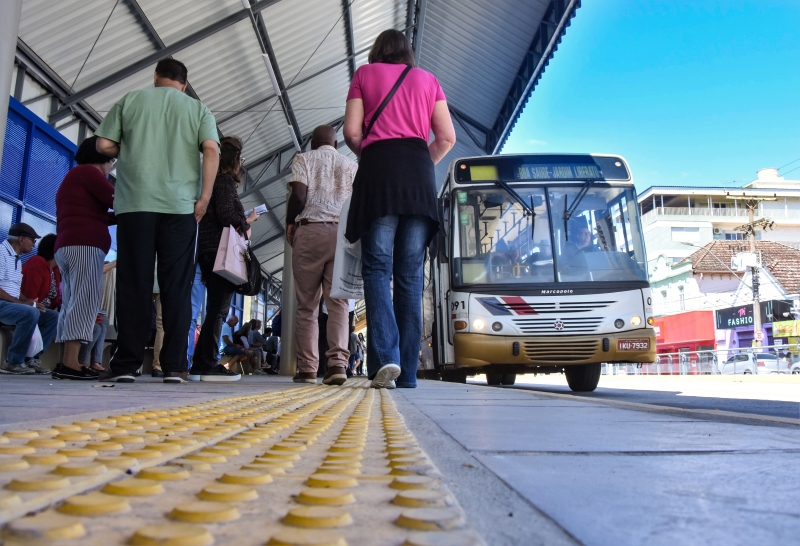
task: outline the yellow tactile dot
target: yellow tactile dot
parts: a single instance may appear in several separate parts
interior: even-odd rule
[[[408,490],[397,493],[392,502],[395,505],[411,508],[440,507],[445,507],[447,504],[446,500],[448,496],[444,491],[434,490]]]
[[[352,523],[352,518],[349,513],[340,508],[329,506],[303,506],[290,509],[281,521],[285,524],[298,527],[315,528],[328,528],[345,526]]]
[[[427,465],[427,461],[424,457],[419,456],[415,457],[405,457],[393,459],[389,460],[388,466],[395,468],[400,467],[420,465],[424,466]]]
[[[106,484],[102,490],[105,493],[124,496],[146,496],[158,494],[164,491],[163,487],[160,482],[153,480],[149,480],[133,478],[127,478],[122,480]]]
[[[407,457],[413,457],[422,455],[422,451],[419,449],[404,449],[402,450],[396,450],[388,453],[386,456],[389,459],[395,459]]]
[[[57,440],[62,440],[68,442],[87,441],[92,439],[91,435],[87,433],[83,432],[63,432],[54,438]]]
[[[0,509],[5,509],[10,508],[19,504],[22,502],[20,497],[17,494],[10,491],[0,491]]]
[[[129,504],[124,498],[116,497],[98,492],[93,492],[83,495],[77,495],[66,499],[56,510],[62,513],[78,516],[96,516],[124,512],[130,510]]]
[[[3,434],[4,437],[16,439],[27,439],[40,437],[38,431],[28,430],[18,430],[16,431],[5,431]],[[6,443],[5,441],[1,443]]]
[[[158,466],[143,469],[135,476],[140,479],[144,479],[162,481],[170,481],[188,479],[190,476],[189,472],[185,469],[178,466]]]
[[[267,438],[274,435],[275,431],[267,430],[254,429],[254,430],[245,431],[239,434],[238,436],[249,439],[254,438]]]
[[[209,546],[214,542],[213,537],[205,528],[188,524],[172,523],[171,524],[151,525],[145,526],[137,530],[127,543],[133,546]]]
[[[300,442],[286,441],[275,443],[271,450],[280,451],[289,451],[296,452],[305,451],[308,447],[303,443]]]
[[[38,543],[50,541],[75,539],[83,536],[86,532],[82,523],[72,518],[51,512],[46,512],[30,517],[22,518],[9,522],[3,530],[2,536],[11,543]]]
[[[117,442],[109,441],[99,441],[95,442],[87,442],[84,447],[86,448],[95,450],[100,452],[107,451],[120,451],[124,448],[123,445]]]
[[[86,462],[66,462],[58,466],[52,470],[53,474],[64,476],[84,476],[100,474],[108,470],[106,466],[97,462],[88,461]]]
[[[160,443],[152,444],[142,447],[146,450],[151,450],[163,452],[168,452],[179,451],[183,448],[180,445],[176,444],[165,443]]]
[[[70,458],[87,457],[94,457],[98,456],[98,452],[96,450],[84,448],[64,448],[57,451],[58,454],[64,455]]]
[[[32,432],[38,434],[39,437],[53,437],[58,435],[59,431],[52,428],[46,429],[39,429],[31,431],[25,431],[28,432]],[[29,438],[32,436],[25,436]]]
[[[62,440],[54,438],[36,438],[29,440],[26,444],[27,446],[45,448],[54,448],[65,447],[66,443]]]
[[[122,452],[121,455],[138,459],[154,459],[162,457],[163,455],[161,451],[144,449],[138,450],[127,450]]]
[[[295,452],[287,451],[283,451],[267,450],[260,455],[259,459],[268,460],[272,459],[277,460],[288,460],[286,461],[299,460],[301,456]]]
[[[318,473],[326,473],[339,474],[351,476],[357,476],[361,474],[360,467],[346,467],[338,465],[321,465],[317,470]]]
[[[229,521],[240,518],[240,514],[236,507],[225,503],[201,501],[193,501],[184,503],[176,507],[170,512],[169,517],[176,520],[192,523],[211,523]]]
[[[108,439],[111,441],[125,445],[144,444],[144,438],[140,436],[128,435],[120,435],[118,436],[112,436]]]
[[[329,452],[335,453],[336,452],[347,452],[351,453],[362,452],[364,449],[364,443],[341,443],[339,444],[334,444],[329,448]]]
[[[10,490],[17,491],[36,491],[57,490],[68,486],[70,482],[66,477],[51,475],[43,475],[39,476],[25,476],[12,479],[5,487]]]
[[[235,471],[230,471],[222,475],[218,480],[222,483],[228,484],[251,485],[259,485],[271,483],[273,480],[272,476],[266,470],[261,472],[252,470],[239,470]]]
[[[223,455],[219,454],[204,452],[196,452],[184,456],[184,459],[196,461],[200,461],[213,464],[226,462],[227,458]]]
[[[394,476],[409,476],[424,475],[433,468],[428,465],[419,465],[415,466],[405,466],[395,467],[390,470],[389,475]]]
[[[201,450],[202,453],[208,453],[217,454],[225,456],[236,456],[240,454],[239,450],[234,448],[214,446],[206,447]]]
[[[332,489],[308,488],[303,490],[296,496],[296,503],[307,505],[316,505],[341,506],[354,503],[355,499],[354,495],[349,491],[341,489]]]
[[[340,474],[320,473],[309,476],[305,482],[305,485],[312,487],[327,488],[333,488],[354,487],[358,485],[358,480],[351,476]]]
[[[29,446],[9,445],[0,445],[0,454],[10,454],[19,455],[33,453],[36,451],[34,447]]]
[[[140,424],[136,424],[133,423],[129,424],[121,424],[117,425],[117,429],[118,428],[126,430],[142,430],[145,428]]]
[[[437,483],[434,479],[422,476],[399,476],[394,478],[390,485],[391,488],[400,490],[421,489],[432,489],[436,487]]]
[[[239,502],[253,500],[259,497],[257,491],[252,487],[245,485],[225,483],[218,483],[209,485],[202,489],[196,496],[202,500],[218,502]]]
[[[22,459],[0,459],[0,472],[15,472],[19,470],[24,470],[30,468],[30,464],[26,461]]]
[[[260,473],[267,472],[270,474],[285,474],[284,466],[282,466],[275,464],[267,464],[264,463],[260,464],[246,464],[241,466],[240,469],[246,471],[255,471]],[[293,463],[289,462],[288,464],[284,463],[281,464],[286,464],[286,467],[291,467]]]
[[[162,443],[167,443],[179,445],[184,446],[190,446],[198,443],[197,439],[181,437],[183,438],[165,438]]]
[[[359,453],[328,453],[325,458],[326,461],[359,461],[363,459],[363,455]]]
[[[266,546],[347,546],[345,539],[340,535],[331,531],[319,530],[283,529],[273,533]]]
[[[70,425],[53,425],[51,428],[55,430],[61,431],[65,431],[74,432],[80,431],[81,427],[77,425],[72,424]]]
[[[102,425],[95,421],[77,421],[72,424],[79,427],[82,429],[94,429],[98,428]]]
[[[32,465],[38,465],[49,466],[67,462],[69,460],[66,456],[58,454],[29,454],[23,456],[23,459]]]
[[[463,524],[463,520],[458,512],[452,509],[444,508],[419,508],[417,509],[412,509],[402,512],[395,522],[398,526],[410,529],[430,531],[452,530]]]
[[[137,464],[137,460],[133,457],[121,456],[102,456],[94,458],[94,461],[101,463],[108,467],[125,469],[133,467]]]

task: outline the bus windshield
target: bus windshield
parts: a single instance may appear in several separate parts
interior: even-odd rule
[[[646,262],[635,197],[632,189],[598,184],[589,186],[580,198],[582,185],[560,185],[529,187],[514,185],[513,189],[534,213],[529,215],[517,200],[500,186],[458,189],[453,192],[453,275],[456,284],[534,284],[560,282],[647,281]]]

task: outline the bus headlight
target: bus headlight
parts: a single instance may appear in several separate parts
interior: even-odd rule
[[[636,315],[634,315],[633,317],[632,315],[630,322],[632,326],[638,326],[641,324],[642,320],[640,316]]]
[[[481,319],[479,318],[474,320],[472,326],[474,330],[482,331],[485,327],[485,322]]]
[[[625,322],[621,319],[616,319],[614,323],[614,325],[617,329],[621,329],[624,326]]]

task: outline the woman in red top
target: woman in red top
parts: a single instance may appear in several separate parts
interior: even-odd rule
[[[101,299],[104,259],[110,249],[111,241],[108,226],[114,223],[114,214],[108,210],[113,207],[114,187],[106,180],[113,167],[115,160],[96,151],[96,137],[90,137],[82,142],[75,156],[78,166],[70,170],[64,179],[56,195],[57,237],[55,247],[55,257],[62,274],[62,306],[57,329],[56,342],[64,344],[63,361],[57,365],[52,374],[52,378],[61,379],[88,380],[97,379],[99,373],[80,364],[78,357],[81,344],[91,342]]]
[[[361,158],[354,182],[346,235],[351,242],[361,239],[362,269],[370,341],[367,362],[368,374],[375,388],[415,387],[422,326],[421,305],[425,249],[438,227],[434,165],[442,159],[455,143],[455,133],[443,91],[433,75],[416,67],[413,51],[405,34],[396,30],[386,30],[378,36],[369,54],[369,64],[359,67],[354,76],[347,99],[344,126],[344,137],[350,149]],[[432,130],[435,140],[428,142]]]
[[[20,290],[25,297],[43,304],[46,309],[58,310],[61,304],[61,275],[54,256],[54,247],[56,240],[56,234],[48,234],[42,238],[37,246],[37,255],[30,258],[22,267],[23,278]]]

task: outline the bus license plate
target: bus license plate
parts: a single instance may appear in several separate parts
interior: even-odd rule
[[[618,340],[618,351],[642,351],[649,350],[650,346],[650,342],[649,338],[645,338],[641,339],[622,339]]]

